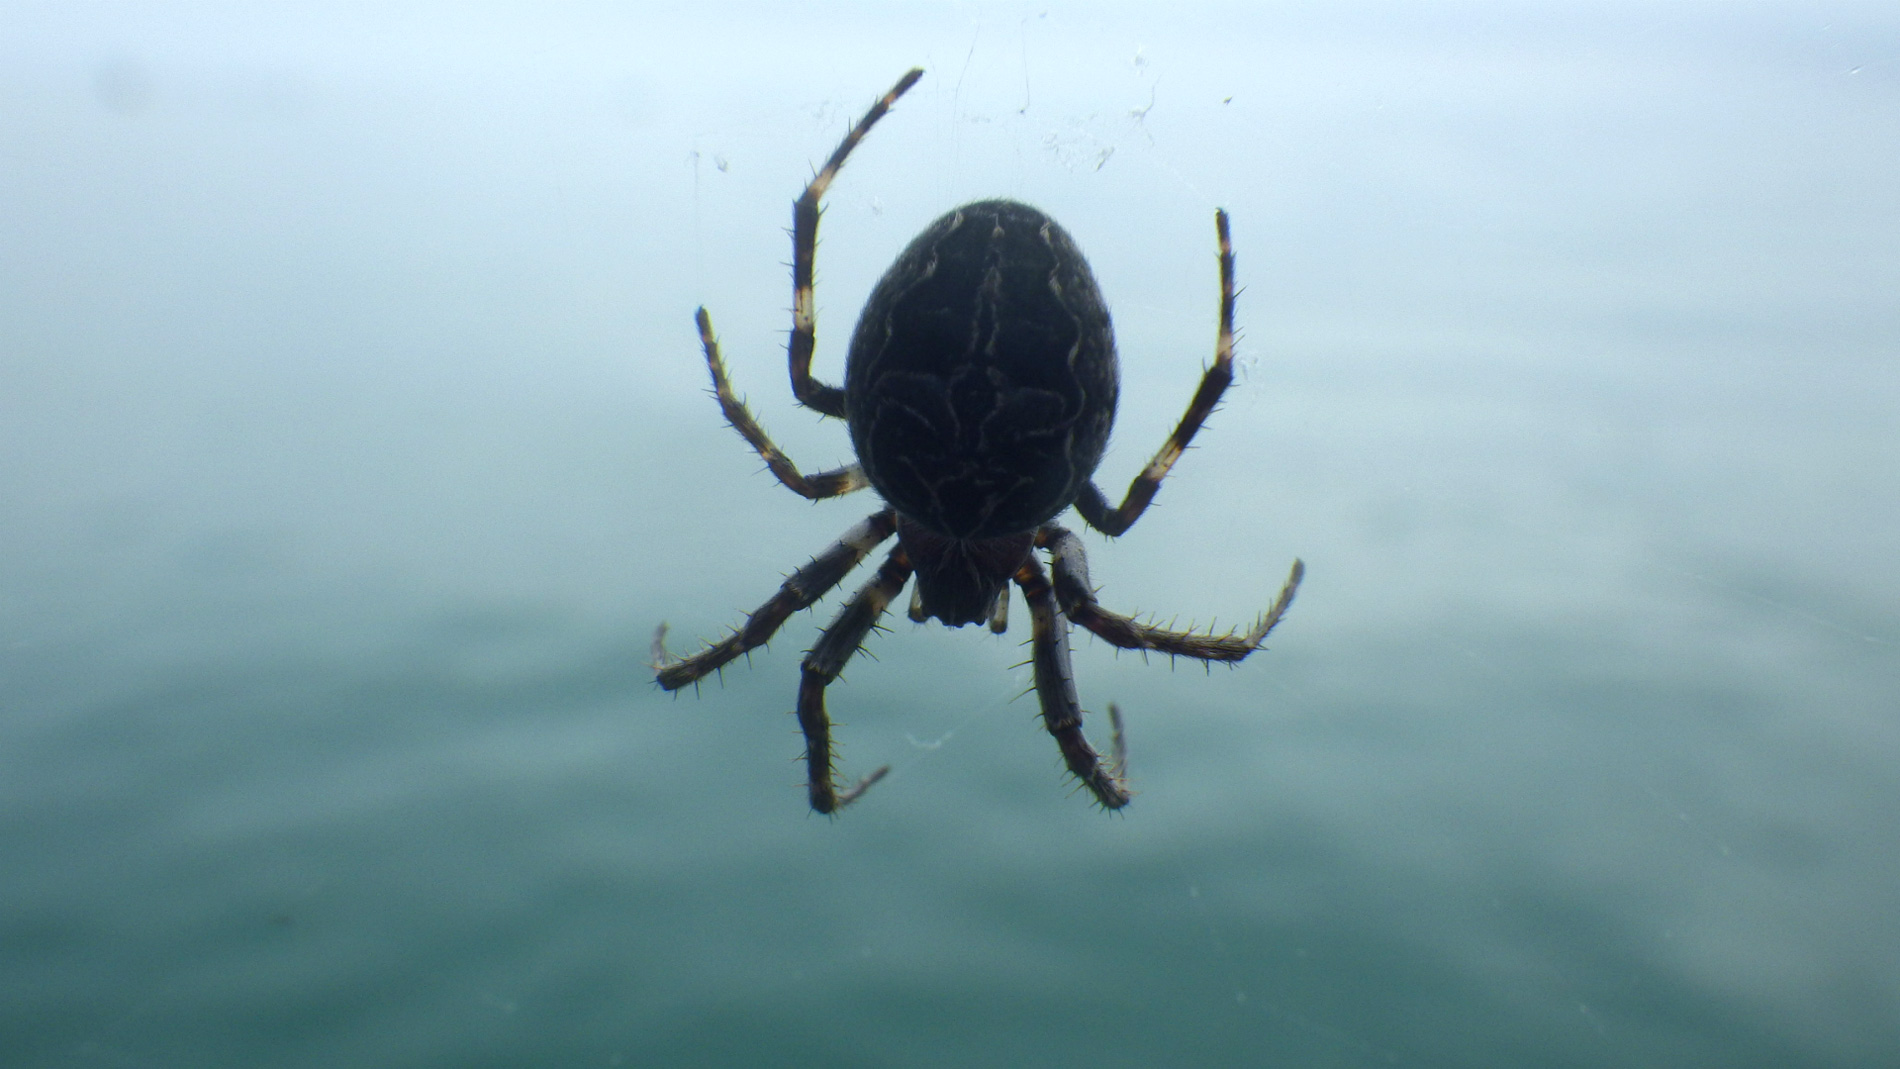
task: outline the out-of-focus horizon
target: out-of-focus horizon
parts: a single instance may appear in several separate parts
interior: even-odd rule
[[[19,1065],[961,1063],[1006,1052],[1055,1064],[1855,1065],[1899,1057],[1895,850],[1900,496],[1899,19],[1872,5],[1376,4],[1212,8],[624,6],[10,5],[0,45],[0,820],[1,1061]],[[832,695],[847,776],[890,762],[895,773],[835,823],[804,814],[790,710],[800,654],[840,602],[835,596],[698,695],[661,696],[642,662],[653,626],[714,638],[876,503],[867,495],[808,506],[765,477],[708,397],[690,315],[711,309],[737,383],[780,444],[808,470],[849,459],[845,430],[792,404],[785,377],[790,202],[849,122],[911,65],[928,73],[852,159],[827,201],[818,257],[819,375],[836,382],[858,305],[898,248],[948,206],[1002,194],[1049,211],[1087,252],[1117,322],[1123,409],[1098,481],[1119,491],[1177,419],[1215,340],[1214,208],[1232,213],[1241,285],[1241,380],[1135,530],[1089,549],[1104,605],[1202,624],[1247,620],[1299,555],[1310,578],[1270,648],[1233,672],[1174,670],[1077,638],[1083,704],[1128,712],[1137,799],[1108,819],[1072,794],[1034,717],[1016,639],[892,621]]]

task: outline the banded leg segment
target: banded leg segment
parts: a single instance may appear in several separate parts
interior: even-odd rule
[[[773,597],[747,617],[745,625],[693,656],[675,660],[664,650],[664,623],[653,641],[656,680],[665,690],[676,690],[702,679],[744,653],[767,642],[793,612],[807,608],[831,590],[875,548],[895,532],[895,513],[888,509],[870,515],[823,552],[788,577]]]
[[[1223,635],[1172,631],[1148,625],[1102,608],[1096,600],[1088,574],[1083,544],[1073,531],[1048,523],[1037,531],[1036,545],[1050,551],[1054,578],[1053,587],[1058,603],[1071,620],[1118,648],[1159,652],[1206,661],[1235,662],[1245,658],[1260,645],[1289,609],[1303,577],[1303,562],[1297,559],[1275,603],[1245,632],[1234,631]]]
[[[1223,209],[1215,211],[1219,251],[1221,298],[1215,361],[1205,371],[1200,384],[1184,416],[1159,451],[1131,483],[1121,504],[1112,508],[1103,492],[1092,482],[1084,485],[1074,505],[1087,524],[1109,536],[1119,536],[1132,526],[1150,504],[1161,483],[1187,447],[1233,381],[1234,338],[1233,323],[1235,302],[1234,261],[1227,215]]]
[[[713,381],[713,392],[729,424],[752,446],[783,485],[805,498],[814,500],[838,496],[864,488],[870,484],[860,467],[854,464],[808,476],[802,475],[794,464],[771,440],[750,410],[732,388],[707,311],[702,307],[696,312],[696,321],[707,365]]]
[[[1042,566],[1032,557],[1014,576],[1029,608],[1034,682],[1046,728],[1056,740],[1069,770],[1088,787],[1105,809],[1119,809],[1129,802],[1131,795],[1119,775],[1119,769],[1104,761],[1081,732],[1083,715],[1074,681],[1068,639],[1068,625]]]
[[[793,238],[793,327],[788,344],[789,369],[793,393],[800,403],[829,417],[844,418],[844,393],[840,388],[820,383],[810,373],[815,344],[814,265],[821,199],[849,155],[876,124],[923,75],[921,67],[906,73],[851,129],[794,205]]]
[[[912,566],[901,547],[892,551],[874,577],[847,602],[804,660],[796,714],[806,741],[809,802],[814,811],[828,814],[851,803],[889,772],[889,766],[882,766],[840,794],[835,787],[829,720],[824,701],[825,688],[835,680],[911,576]]]

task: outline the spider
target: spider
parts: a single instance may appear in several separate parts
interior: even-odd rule
[[[887,270],[864,307],[849,347],[844,388],[820,383],[810,372],[815,343],[813,272],[821,199],[852,151],[924,72],[913,68],[864,114],[795,202],[793,225],[793,326],[788,345],[791,388],[799,404],[847,424],[858,462],[807,476],[780,451],[733,389],[706,309],[695,318],[715,396],[726,418],[788,489],[812,501],[874,487],[885,504],[802,567],[732,633],[683,660],[668,655],[661,624],[652,642],[657,684],[671,692],[695,683],[770,639],[793,612],[810,607],[894,534],[898,542],[872,576],[846,603],[803,660],[796,714],[805,739],[810,807],[827,815],[856,800],[890,770],[887,764],[843,790],[836,782],[825,692],[909,581],[915,579],[908,616],[957,627],[984,620],[996,634],[1006,631],[1010,582],[1020,588],[1030,619],[1033,678],[1043,720],[1070,770],[1108,811],[1128,804],[1119,718],[1112,706],[1116,746],[1106,760],[1088,742],[1071,665],[1068,630],[1071,620],[1116,647],[1233,663],[1255,651],[1289,608],[1304,572],[1297,559],[1275,603],[1247,631],[1218,634],[1165,630],[1104,609],[1097,603],[1080,538],[1052,520],[1071,505],[1090,527],[1112,537],[1130,529],[1232,381],[1234,284],[1228,216],[1216,210],[1221,292],[1217,349],[1183,418],[1115,507],[1091,480],[1111,430],[1118,394],[1118,369],[1109,315],[1087,263],[1067,232],[1038,209],[1007,199],[984,200],[951,210],[918,235]]]

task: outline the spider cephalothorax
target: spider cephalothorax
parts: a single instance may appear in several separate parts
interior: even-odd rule
[[[1029,205],[998,199],[965,204],[934,221],[901,253],[872,292],[851,339],[844,389],[821,384],[809,374],[815,339],[812,282],[819,201],[852,149],[923,72],[913,69],[879,100],[845,138],[794,206],[794,327],[788,347],[793,393],[807,407],[847,421],[858,463],[807,477],[780,452],[732,390],[706,311],[697,314],[702,344],[722,411],[787,487],[813,500],[874,486],[886,505],[793,575],[734,633],[689,658],[674,661],[655,638],[657,681],[669,691],[691,684],[766,641],[793,611],[811,606],[892,534],[899,540],[871,581],[851,599],[805,658],[797,712],[806,738],[810,805],[827,814],[855,799],[889,770],[882,767],[842,793],[835,786],[824,692],[908,580],[917,580],[909,616],[958,626],[986,619],[997,633],[1006,629],[1009,583],[1020,587],[1031,616],[1031,661],[1044,719],[1071,770],[1107,809],[1129,801],[1119,765],[1104,762],[1083,736],[1066,635],[1071,620],[1117,646],[1232,663],[1256,650],[1290,605],[1303,571],[1298,560],[1274,605],[1246,632],[1221,635],[1166,631],[1108,611],[1096,604],[1080,540],[1051,520],[1072,504],[1087,524],[1113,537],[1131,526],[1232,380],[1233,261],[1225,212],[1216,212],[1222,294],[1216,355],[1180,424],[1115,507],[1091,481],[1112,427],[1119,390],[1111,320],[1088,265],[1067,232]],[[1034,554],[1039,547],[1049,555],[1053,579]]]

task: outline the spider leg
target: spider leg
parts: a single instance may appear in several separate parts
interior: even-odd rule
[[[788,343],[789,370],[793,392],[798,402],[827,416],[845,418],[843,389],[818,382],[810,372],[815,343],[814,264],[821,198],[851,152],[902,95],[922,77],[922,68],[909,70],[885,95],[880,98],[848,133],[794,205],[793,247],[794,323]]]
[[[767,642],[792,613],[808,607],[832,589],[876,547],[895,532],[895,514],[887,509],[871,515],[852,528],[834,544],[788,577],[774,596],[747,617],[745,625],[695,655],[675,661],[666,651],[663,642],[666,627],[663,623],[654,637],[653,655],[657,681],[665,690],[677,690],[701,679],[746,652]]]
[[[783,485],[805,498],[814,500],[838,496],[864,488],[869,484],[860,467],[855,464],[807,476],[801,474],[793,463],[771,440],[750,410],[732,388],[707,311],[702,307],[696,312],[696,320],[706,360],[713,382],[714,394],[729,424],[752,446]]]
[[[847,661],[860,650],[866,637],[911,576],[912,565],[901,547],[892,551],[875,576],[848,601],[805,658],[798,695],[797,717],[805,738],[810,807],[827,815],[854,801],[889,772],[889,765],[880,767],[840,794],[835,786],[829,719],[825,710],[824,691],[838,676]]]
[[[1055,739],[1071,772],[1088,787],[1105,809],[1119,809],[1129,802],[1131,795],[1120,778],[1118,768],[1102,760],[1082,733],[1082,713],[1073,676],[1068,639],[1068,624],[1041,564],[1032,557],[1014,575],[1030,611],[1033,676],[1046,728]]]
[[[1074,505],[1087,524],[1109,536],[1119,536],[1132,526],[1150,504],[1166,474],[1172,469],[1232,382],[1234,346],[1233,324],[1235,300],[1234,261],[1227,214],[1222,210],[1215,211],[1219,250],[1221,300],[1215,362],[1207,368],[1184,416],[1159,451],[1131,483],[1121,504],[1112,508],[1103,492],[1091,482],[1083,486]]]
[[[1303,577],[1303,562],[1296,560],[1276,601],[1247,632],[1230,632],[1224,635],[1171,631],[1149,625],[1099,607],[1089,580],[1082,542],[1073,532],[1054,524],[1046,524],[1037,531],[1036,544],[1050,551],[1054,576],[1054,594],[1068,617],[1114,646],[1125,649],[1150,650],[1208,661],[1237,662],[1256,650],[1289,609]]]

